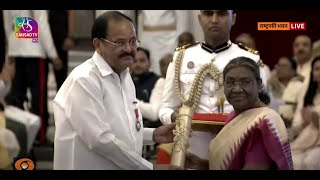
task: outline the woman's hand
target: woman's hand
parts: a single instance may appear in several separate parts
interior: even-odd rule
[[[313,117],[312,112],[313,112],[311,107],[305,107],[301,109],[301,114],[303,121],[303,125],[304,127],[308,125],[312,120],[312,115]]]
[[[205,159],[202,159],[194,154],[188,152],[186,155],[185,164],[185,169],[193,169],[204,170],[208,170],[209,168],[209,161]]]
[[[319,116],[317,112],[313,110],[313,108],[309,106],[310,107],[306,107],[301,110],[301,114],[303,119],[303,123],[304,127],[311,123],[313,125],[318,128],[319,128]]]

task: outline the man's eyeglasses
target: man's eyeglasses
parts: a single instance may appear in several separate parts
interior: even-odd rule
[[[232,88],[236,87],[237,83],[241,88],[246,88],[250,87],[253,83],[253,81],[245,80],[243,81],[226,81],[224,82],[224,86],[227,88]]]
[[[100,38],[104,41],[110,43],[118,47],[124,47],[128,42],[129,44],[131,47],[138,47],[140,45],[140,41],[138,40],[134,40],[128,41],[130,42],[122,41],[115,41],[115,42],[102,38]]]

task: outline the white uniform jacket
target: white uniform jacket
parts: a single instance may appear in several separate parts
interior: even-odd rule
[[[241,48],[236,44],[232,43],[229,41],[225,44],[220,47],[216,48],[215,52],[207,47],[204,43],[198,43],[195,45],[186,49],[184,55],[181,66],[180,76],[180,80],[183,96],[188,97],[194,79],[198,70],[200,70],[203,65],[210,63],[213,58],[215,59],[215,63],[221,73],[222,73],[225,66],[229,63],[231,59],[241,56],[248,57],[258,62],[260,60],[260,56]],[[171,115],[173,111],[181,106],[181,102],[176,93],[174,79],[174,66],[175,62],[174,61],[169,64],[167,72],[165,88],[164,90],[162,104],[160,110],[159,117],[163,123],[171,123]],[[204,81],[200,99],[198,107],[195,112],[200,113],[218,113],[218,109],[215,105],[217,98],[218,93],[224,93],[221,88],[218,92],[215,89],[215,83],[213,79],[207,76]],[[232,106],[225,100],[225,112],[229,112],[233,110]],[[264,70],[261,70],[261,74],[264,85],[266,81]],[[191,61],[194,67],[189,69],[187,65]],[[175,60],[178,52],[176,52],[173,59]]]

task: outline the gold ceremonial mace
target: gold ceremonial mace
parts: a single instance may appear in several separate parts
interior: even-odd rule
[[[185,161],[185,157],[189,143],[188,144],[192,121],[192,117],[200,99],[202,88],[203,81],[208,73],[215,82],[217,91],[222,85],[222,77],[220,71],[214,63],[215,61],[214,57],[211,61],[211,63],[205,64],[197,73],[195,78],[194,78],[188,99],[187,99],[181,94],[180,79],[180,63],[183,58],[184,48],[182,48],[178,55],[176,59],[175,66],[175,75],[174,80],[176,88],[176,92],[182,103],[182,107],[179,110],[179,114],[176,121],[176,129],[172,131],[175,136],[173,140],[174,145],[173,150],[171,156],[171,160],[170,165],[179,167],[184,169]]]
[[[193,112],[194,114],[192,107],[189,107],[183,104],[181,108],[179,110],[179,114],[177,120],[176,128],[173,132],[175,136],[174,140],[174,145],[171,157],[171,165],[181,167],[179,168],[184,168],[185,160],[185,155],[187,151],[187,149],[189,145],[188,140],[189,142],[189,137],[191,128],[192,120]]]

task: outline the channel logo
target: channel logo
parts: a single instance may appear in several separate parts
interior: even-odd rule
[[[14,169],[17,170],[33,170],[35,169],[35,165],[34,161],[30,160],[32,159],[26,158],[21,158],[17,160],[14,163]]]
[[[257,27],[258,30],[261,31],[283,31],[300,30],[306,30],[306,23],[304,22],[258,22]]]
[[[17,38],[32,39],[33,44],[34,43],[38,43],[39,33],[38,25],[35,19],[34,19],[30,17],[16,17],[15,20],[14,31],[16,39]]]

